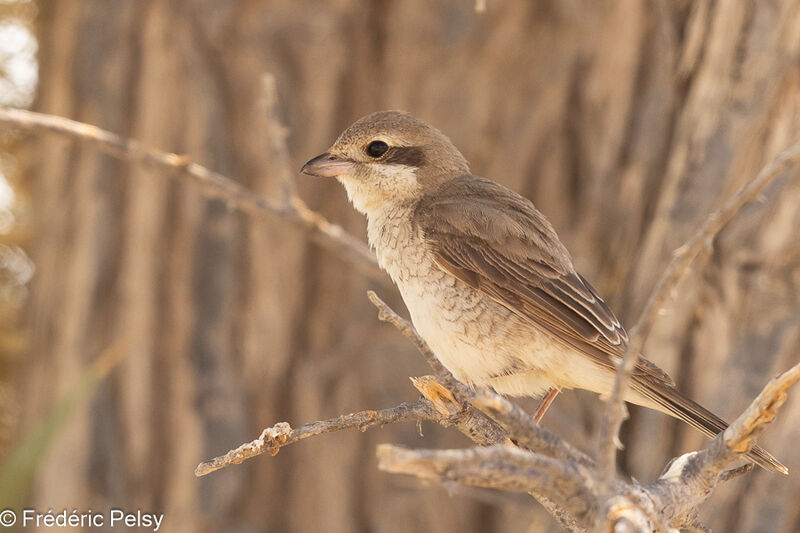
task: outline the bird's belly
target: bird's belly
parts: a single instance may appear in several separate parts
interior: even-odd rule
[[[460,381],[473,386],[490,386],[500,393],[515,396],[539,396],[552,386],[566,387],[585,386],[573,384],[567,369],[572,369],[583,375],[602,371],[583,356],[556,342],[548,335],[517,316],[507,308],[442,271],[422,277],[412,278],[398,284],[415,327],[442,363]]]

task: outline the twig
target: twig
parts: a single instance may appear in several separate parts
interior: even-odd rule
[[[759,395],[750,405],[744,413],[739,417],[723,432],[721,437],[727,447],[735,452],[744,453],[751,449],[757,436],[763,430],[765,425],[771,422],[776,415],[777,411],[787,399],[786,391],[800,380],[800,362],[789,370],[769,382]]]
[[[424,397],[414,403],[404,403],[394,407],[380,410],[366,410],[322,421],[311,422],[293,430],[287,422],[281,422],[272,427],[264,429],[258,439],[241,445],[223,455],[202,463],[195,470],[195,476],[202,476],[224,467],[241,463],[245,460],[266,453],[274,456],[283,447],[312,436],[354,428],[364,431],[377,426],[410,421],[434,421],[445,427],[455,427],[476,443],[483,445],[497,444],[506,440],[506,434],[501,428],[472,406],[459,404],[445,410]],[[422,388],[421,391],[424,395],[427,389]]]
[[[469,389],[453,377],[451,373],[443,366],[424,340],[416,331],[412,324],[392,310],[375,292],[370,290],[367,293],[368,298],[379,311],[379,320],[392,324],[401,333],[410,340],[412,341],[418,350],[423,356],[428,364],[434,371],[436,375],[444,381],[446,385],[457,397],[461,394],[469,394]]]
[[[370,277],[388,287],[390,283],[385,274],[381,271],[373,254],[363,242],[310,208],[294,193],[287,201],[279,203],[263,198],[229,178],[191,161],[187,156],[156,150],[134,139],[129,139],[91,125],[56,116],[23,110],[0,107],[0,124],[21,128],[28,131],[54,133],[77,139],[92,145],[102,152],[127,161],[167,169],[170,176],[183,176],[197,185],[205,196],[225,201],[228,206],[255,217],[277,216],[309,232],[314,242],[336,251]],[[274,142],[279,142],[279,136],[270,135]]]
[[[453,425],[476,444],[483,445],[491,445],[501,443],[507,440],[507,435],[503,428],[481,412],[468,403],[457,400],[451,391],[445,387],[438,377],[432,376],[424,376],[420,378],[411,378],[412,383],[434,410],[438,412],[439,417],[432,416],[428,419],[437,422],[444,426]]]
[[[275,456],[281,448],[309,437],[342,430],[356,428],[362,431],[375,427],[398,422],[424,420],[435,417],[427,400],[410,404],[404,403],[392,408],[377,410],[367,410],[330,419],[306,424],[293,430],[287,422],[281,422],[272,427],[264,429],[258,439],[240,446],[224,455],[199,464],[195,470],[195,476],[203,476],[227,466],[241,463],[245,460],[266,453]]]
[[[659,314],[668,301],[673,290],[688,272],[692,263],[700,253],[739,212],[743,206],[754,200],[775,180],[800,160],[800,142],[797,142],[774,158],[750,181],[707,218],[705,222],[686,243],[676,250],[671,261],[655,286],[637,322],[631,331],[631,337],[624,356],[619,366],[600,428],[598,459],[601,471],[601,483],[607,488],[615,475],[619,430],[626,416],[623,393],[627,387],[636,362]]]

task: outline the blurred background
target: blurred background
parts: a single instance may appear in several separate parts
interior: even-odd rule
[[[328,147],[342,129],[365,113],[388,108],[408,109],[450,135],[477,172],[529,196],[552,221],[582,272],[630,327],[668,259],[706,216],[777,153],[800,138],[800,1],[488,0],[486,12],[477,13],[473,0],[116,0],[0,0],[0,103],[80,120],[193,160],[232,178],[266,198],[281,198],[281,172],[265,110],[263,75],[274,75],[292,171]],[[254,219],[205,196],[195,185],[170,174],[106,157],[82,142],[2,127],[0,135],[0,507],[164,512],[163,532],[419,532],[556,531],[547,514],[525,495],[429,486],[377,471],[374,446],[383,441],[430,448],[468,446],[461,434],[424,424],[422,438],[413,424],[324,435],[196,480],[195,465],[251,439],[276,422],[302,423],[416,399],[407,377],[429,372],[411,344],[379,321],[364,292],[372,288],[405,315],[400,297],[279,218]],[[648,342],[646,355],[673,375],[681,389],[725,418],[736,417],[772,376],[800,360],[800,182],[795,169],[725,229],[685,281]],[[717,531],[800,532],[800,401],[794,397],[760,441],[794,471],[789,478],[757,471],[722,486],[699,513]],[[670,457],[704,445],[701,435],[663,416],[634,409],[624,431],[623,467],[642,481],[652,480]],[[543,424],[590,452],[602,404],[592,394],[561,394]],[[363,239],[365,220],[351,209],[337,183],[295,175],[299,193],[312,207]]]

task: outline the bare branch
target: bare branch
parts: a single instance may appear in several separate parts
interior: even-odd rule
[[[746,463],[746,464],[727,470],[720,474],[719,481],[722,482],[729,481],[736,478],[748,473],[752,471],[755,467],[755,463]]]
[[[494,393],[485,389],[476,392],[472,399],[472,404],[497,422],[511,437],[519,447],[563,461],[573,461],[578,464],[589,467],[595,467],[594,461],[588,456],[550,431],[536,423],[532,417],[517,405]]]
[[[183,177],[196,184],[205,196],[225,201],[228,206],[255,217],[277,216],[309,232],[314,242],[336,251],[370,277],[386,286],[390,286],[389,280],[380,269],[374,256],[365,243],[311,209],[294,193],[287,201],[279,203],[265,199],[227,177],[191,161],[188,156],[165,152],[151,148],[136,140],[126,138],[91,125],[56,116],[23,110],[0,107],[0,124],[11,126],[34,132],[54,133],[80,140],[111,156],[131,162],[160,168],[168,171],[167,175]],[[280,135],[270,135],[276,143],[280,142]],[[271,120],[271,128],[276,128],[275,122]]]
[[[551,514],[564,513],[568,520],[561,522],[570,532],[592,527],[604,531],[641,533],[653,531],[675,532],[680,529],[704,531],[696,516],[696,508],[708,498],[717,484],[741,474],[752,466],[728,471],[724,469],[752,448],[755,436],[775,417],[777,410],[785,401],[788,388],[800,380],[800,363],[769,383],[743,414],[724,432],[710,442],[704,450],[684,455],[674,460],[658,480],[645,486],[614,479],[610,491],[602,490],[599,484],[601,472],[596,467],[581,465],[569,459],[558,459],[507,446],[458,450],[412,450],[385,444],[378,449],[379,468],[390,472],[414,475],[424,480],[527,492],[543,496],[549,502]]]
[[[659,479],[643,488],[659,513],[660,520],[679,528],[690,521],[696,508],[709,497],[719,482],[731,479],[744,472],[740,469],[725,471],[731,464],[753,448],[755,439],[774,418],[779,408],[786,401],[788,389],[800,379],[800,362],[789,370],[769,382],[743,413],[722,433],[710,441],[704,450],[683,455],[675,460]]]
[[[573,467],[569,464],[510,446],[497,446],[456,450],[413,450],[388,444],[378,446],[379,468],[387,472],[409,474],[429,481],[456,482],[465,485],[544,494],[558,506],[580,519],[590,512],[589,503],[594,499],[588,488],[589,481],[587,472]]]
[[[266,453],[275,456],[281,448],[309,437],[342,430],[356,428],[362,431],[375,427],[397,422],[423,420],[437,416],[427,401],[422,401],[411,404],[404,403],[392,408],[380,410],[367,410],[330,419],[306,424],[293,430],[287,422],[281,422],[272,427],[264,429],[258,439],[240,446],[224,455],[202,463],[195,470],[195,476],[203,476],[226,466],[241,463],[245,460]]]
[[[611,533],[649,533],[655,531],[666,531],[664,527],[654,520],[643,511],[641,503],[634,500],[627,495],[619,494],[611,497],[605,505],[606,513],[597,517],[598,530]]]
[[[450,390],[445,387],[438,377],[430,376],[424,376],[420,378],[411,378],[412,383],[428,402],[432,409],[439,413],[439,417],[432,416],[428,418],[446,426],[453,425],[476,444],[483,445],[492,445],[507,441],[507,434],[501,427],[485,415],[466,402],[458,401]]]
[[[292,429],[287,422],[281,422],[272,427],[264,429],[258,439],[241,445],[225,454],[200,464],[195,471],[195,476],[203,476],[224,467],[241,463],[245,460],[266,453],[275,456],[281,448],[309,437],[348,429],[357,428],[362,432],[377,426],[410,421],[434,421],[445,427],[455,427],[474,442],[481,445],[491,445],[506,441],[506,434],[500,427],[480,412],[469,405],[455,404],[443,408],[442,398],[437,398],[436,405],[427,398],[423,398],[414,403],[404,403],[394,407],[380,410],[366,410],[322,421],[308,423],[296,429]],[[426,382],[428,386],[419,388],[424,394],[437,387],[441,390],[447,390],[432,377],[417,378],[418,383]]]
[[[771,422],[776,415],[778,410],[787,399],[787,390],[800,380],[800,362],[789,370],[770,381],[758,396],[741,416],[736,419],[722,434],[722,438],[729,449],[738,453],[745,453],[753,447],[755,439],[763,430],[765,425]]]
[[[638,356],[642,351],[645,343],[659,314],[668,301],[673,290],[689,271],[692,263],[700,253],[740,211],[742,207],[754,200],[776,179],[800,161],[800,142],[797,142],[774,158],[750,181],[707,218],[705,222],[687,242],[676,250],[670,263],[658,281],[637,322],[631,331],[631,337],[624,357],[618,369],[600,430],[598,453],[598,459],[602,474],[601,482],[608,488],[616,472],[616,455],[619,431],[622,423],[628,414],[623,400],[623,393],[626,389]]]

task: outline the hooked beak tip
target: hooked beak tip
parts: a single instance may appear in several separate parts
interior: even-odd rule
[[[348,160],[339,158],[327,152],[326,152],[316,157],[315,157],[304,164],[300,170],[301,173],[319,177],[335,177],[350,171],[353,166],[353,162]]]

